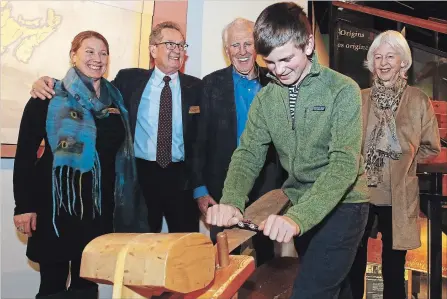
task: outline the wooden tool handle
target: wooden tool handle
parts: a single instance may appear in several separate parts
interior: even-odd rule
[[[230,264],[229,253],[229,249],[228,244],[227,235],[225,232],[221,232],[217,234],[217,245],[218,261],[219,265],[221,268],[226,267]]]

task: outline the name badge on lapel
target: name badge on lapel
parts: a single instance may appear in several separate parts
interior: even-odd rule
[[[312,110],[313,111],[325,111],[326,107],[324,106],[314,106]]]
[[[199,114],[200,112],[200,106],[190,106],[189,110],[189,114]]]

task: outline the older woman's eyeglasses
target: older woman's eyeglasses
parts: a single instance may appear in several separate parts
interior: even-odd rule
[[[166,42],[165,42],[161,42],[157,44],[154,44],[157,46],[163,44],[165,45],[168,50],[174,50],[177,46],[180,51],[185,51],[188,47],[189,45],[185,43]]]

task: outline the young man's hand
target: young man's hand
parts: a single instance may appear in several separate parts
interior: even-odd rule
[[[217,226],[222,227],[229,227],[235,225],[244,218],[239,209],[230,205],[222,204],[217,204],[209,207],[206,213],[206,223]]]
[[[39,98],[42,100],[51,99],[54,94],[55,94],[54,89],[54,83],[55,85],[54,79],[47,76],[43,76],[33,83],[31,92],[30,93],[33,98]]]
[[[271,239],[281,243],[282,242],[286,243],[290,241],[293,237],[299,235],[300,231],[299,226],[290,218],[286,216],[271,215],[259,225],[259,230],[262,230],[265,236],[267,236]]]

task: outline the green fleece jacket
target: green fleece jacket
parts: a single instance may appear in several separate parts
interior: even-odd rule
[[[292,120],[289,105],[288,88],[275,81],[270,83],[259,92],[251,105],[245,129],[241,137],[240,144],[233,154],[225,182],[222,197],[220,203],[233,205],[243,211],[250,191],[263,165],[269,143],[273,141],[282,165],[289,175],[282,188],[292,203],[292,207],[284,214],[299,224],[301,235],[318,224],[340,203],[359,203],[368,201],[368,192],[366,183],[363,159],[361,155],[362,129],[361,93],[358,85],[351,79],[319,64],[314,54],[310,73],[301,81],[295,109],[295,116]]]

